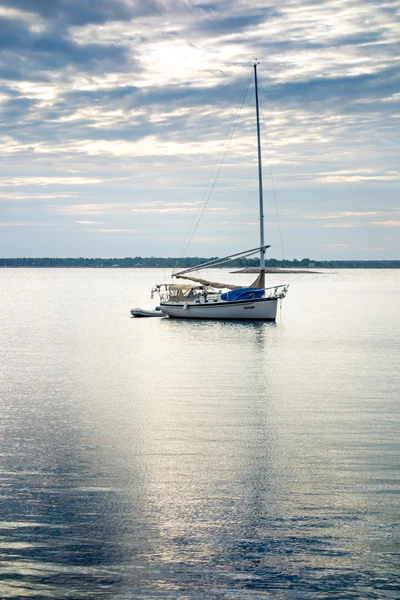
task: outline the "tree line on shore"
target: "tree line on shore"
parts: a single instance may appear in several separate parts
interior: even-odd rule
[[[180,259],[169,257],[136,257],[114,258],[57,258],[53,257],[25,258],[0,258],[0,267],[17,268],[114,268],[173,268],[177,265],[181,268],[189,268],[213,259],[217,257],[188,257]],[[266,260],[266,268],[396,268],[400,268],[400,260],[317,260],[308,258],[288,260],[283,260],[271,258]],[[229,262],[229,267],[242,268],[259,267],[259,258],[245,258]]]

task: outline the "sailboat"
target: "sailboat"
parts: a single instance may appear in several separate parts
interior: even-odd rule
[[[288,290],[288,284],[269,287],[265,288],[265,253],[270,246],[265,244],[264,237],[264,223],[262,169],[257,71],[258,62],[256,60],[253,64],[256,112],[258,151],[259,211],[260,237],[259,246],[251,249],[222,258],[213,259],[198,266],[186,269],[173,273],[172,278],[185,280],[185,283],[157,284],[152,291],[152,299],[156,293],[160,298],[159,309],[163,314],[171,318],[188,319],[241,320],[263,320],[276,321],[278,302],[284,298]],[[249,287],[245,287],[212,281],[189,275],[202,269],[216,268],[233,260],[250,256],[259,253],[260,259],[260,270],[256,279]],[[144,316],[138,314],[139,308],[131,311],[132,316]]]

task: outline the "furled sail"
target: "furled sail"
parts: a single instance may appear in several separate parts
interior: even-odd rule
[[[251,286],[251,287],[256,288],[260,288],[264,289],[265,287],[265,270],[263,269],[264,270],[260,270],[260,272],[256,279]]]
[[[210,286],[216,288],[224,288],[232,290],[236,289],[240,289],[242,286],[235,285],[231,284],[221,283],[210,281],[204,279],[186,276],[178,275],[174,275],[175,278],[189,280],[200,284],[206,286]]]

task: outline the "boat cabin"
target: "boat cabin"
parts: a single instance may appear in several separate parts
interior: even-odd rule
[[[155,292],[160,296],[160,302],[170,302],[177,303],[186,302],[195,303],[206,302],[208,297],[216,295],[215,289],[203,285],[183,284],[157,284],[152,291],[152,299]]]

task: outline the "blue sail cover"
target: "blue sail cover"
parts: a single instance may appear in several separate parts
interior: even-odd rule
[[[249,287],[247,288],[241,288],[229,291],[221,295],[221,299],[228,302],[242,300],[252,300],[260,298],[264,296],[264,289],[258,288]]]

